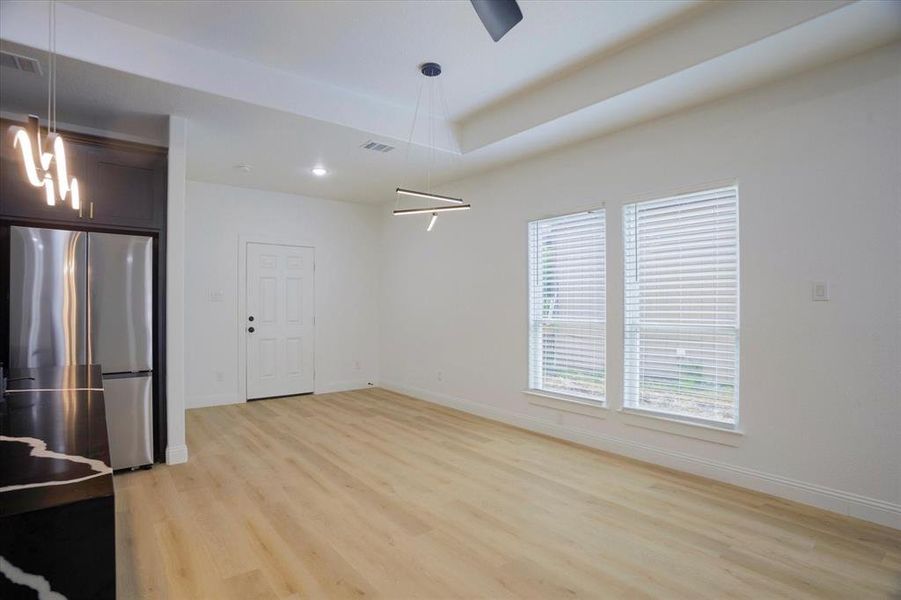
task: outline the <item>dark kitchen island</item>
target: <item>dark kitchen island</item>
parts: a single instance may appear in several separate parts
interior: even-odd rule
[[[0,411],[0,571],[0,598],[64,597],[69,598],[114,598],[116,593],[114,492],[100,366],[92,365],[66,367],[12,370],[9,374],[9,391]]]

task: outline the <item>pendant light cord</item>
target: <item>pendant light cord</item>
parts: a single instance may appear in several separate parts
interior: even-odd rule
[[[456,142],[451,135],[451,130],[448,125],[449,121],[449,112],[442,82],[439,78],[437,84],[439,101],[443,116],[443,122],[445,125],[445,136],[447,139],[449,149],[455,148],[457,146]]]
[[[47,76],[47,89],[48,93],[47,102],[47,129],[49,134],[52,121],[52,98],[53,88],[52,84],[53,62],[52,46],[53,38],[53,7],[52,0],[48,4],[48,35],[47,58],[48,73]],[[38,152],[42,152],[43,148],[38,148]]]
[[[57,35],[56,0],[51,0],[52,16],[52,59],[53,63],[52,74],[52,80],[53,92],[52,96],[53,112],[53,130],[55,134],[57,130],[57,42]]]
[[[431,194],[431,169],[436,163],[436,138],[442,134],[436,131],[436,116],[434,108],[436,103],[443,116],[444,135],[448,143],[447,150],[460,154],[458,146],[452,136],[451,129],[446,125],[449,123],[447,101],[444,93],[442,81],[428,81],[422,79],[417,97],[413,118],[409,132],[405,156],[405,165],[408,169],[410,165],[410,156],[415,130],[418,120],[418,115],[422,104],[423,86],[429,83],[428,94],[428,129],[427,133],[428,145],[428,154],[426,160],[427,174],[426,191]],[[427,79],[439,79],[433,74],[427,74],[423,71]],[[399,207],[400,199],[398,196],[395,201],[395,210]]]
[[[412,141],[418,116],[424,84],[426,80],[422,80],[420,83],[413,119],[408,137],[406,150],[405,153],[405,166],[409,166],[410,150],[412,146]],[[395,206],[395,210],[399,205],[399,197],[396,197]]]
[[[431,168],[434,161],[434,122],[433,99],[435,84],[430,81],[429,84],[429,104],[428,113],[429,135],[429,153],[427,165],[427,192],[431,193]],[[433,80],[436,78],[429,78]]]
[[[48,77],[47,126],[47,130],[48,134],[57,130],[56,119],[56,115],[57,111],[56,106],[56,5],[55,0],[49,0],[48,7],[48,47],[47,51]]]

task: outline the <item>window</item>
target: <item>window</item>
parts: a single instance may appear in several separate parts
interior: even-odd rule
[[[624,407],[734,428],[737,423],[738,345],[738,265],[737,188],[732,187],[624,206],[625,327],[624,370]]]
[[[530,387],[535,390],[572,396],[602,402],[605,397],[606,280],[605,263],[605,215],[603,210],[539,220],[529,223],[530,351]]]

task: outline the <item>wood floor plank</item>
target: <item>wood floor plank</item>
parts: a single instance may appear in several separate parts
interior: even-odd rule
[[[589,449],[375,388],[192,410],[186,415],[190,463],[116,476],[118,592],[121,598],[555,598],[901,598],[901,532],[743,489]]]

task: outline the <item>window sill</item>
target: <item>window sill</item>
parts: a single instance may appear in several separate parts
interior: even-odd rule
[[[608,408],[600,402],[567,395],[550,393],[539,390],[528,389],[522,392],[531,397],[529,400],[530,404],[543,407],[602,419],[607,417]]]
[[[631,426],[643,428],[701,440],[729,446],[736,447],[741,444],[744,434],[741,430],[720,428],[715,426],[707,425],[640,411],[633,409],[619,409],[618,411],[624,424]]]

